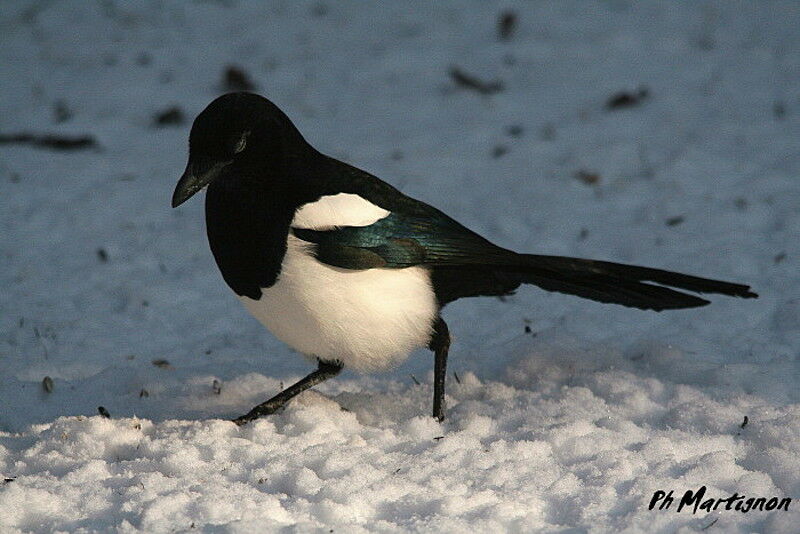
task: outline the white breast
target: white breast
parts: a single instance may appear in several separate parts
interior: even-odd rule
[[[276,284],[262,291],[260,300],[240,297],[247,309],[277,337],[307,357],[341,361],[347,368],[363,372],[386,369],[403,361],[413,349],[427,345],[438,310],[428,269],[420,267],[397,269],[384,268],[355,271],[328,266],[312,257],[310,244],[290,235],[287,242],[288,249]],[[358,195],[340,194],[323,198],[299,208],[292,223],[294,227],[321,229],[337,226],[366,226],[388,215],[388,211],[370,203]]]

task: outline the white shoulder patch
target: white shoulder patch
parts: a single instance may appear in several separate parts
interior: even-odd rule
[[[291,223],[292,227],[303,229],[324,230],[342,226],[367,226],[390,215],[390,212],[370,202],[357,194],[340,193],[335,195],[324,196],[317,200],[303,205],[298,208]]]

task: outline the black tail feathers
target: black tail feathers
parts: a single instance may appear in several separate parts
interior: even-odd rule
[[[700,293],[714,293],[745,298],[756,298],[757,294],[751,291],[749,286],[704,278],[657,269],[600,261],[554,256],[530,255],[518,255],[519,264],[502,274],[513,276],[521,282],[536,285],[546,290],[574,295],[601,302],[619,304],[625,306],[656,311],[697,307],[707,305],[709,301],[700,297],[682,292],[677,289]]]

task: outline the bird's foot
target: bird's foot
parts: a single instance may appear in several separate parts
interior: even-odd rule
[[[285,405],[285,402],[281,403],[274,403],[269,401],[257,406],[251,410],[246,414],[231,420],[238,426],[242,426],[258,418],[274,414]]]

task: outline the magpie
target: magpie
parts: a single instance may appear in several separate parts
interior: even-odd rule
[[[511,295],[522,283],[601,302],[654,311],[699,307],[710,302],[691,293],[713,293],[748,298],[758,297],[748,286],[645,267],[576,258],[516,253],[491,243],[432,206],[405,195],[376,176],[316,151],[288,118],[271,100],[249,92],[234,92],[216,98],[197,116],[190,131],[188,164],[173,193],[172,206],[177,207],[203,188],[207,188],[205,210],[208,241],[223,278],[248,310],[278,338],[319,366],[315,371],[233,421],[240,425],[277,411],[297,394],[338,374],[345,367],[362,373],[384,370],[402,362],[415,348],[428,347],[434,354],[433,417],[444,420],[446,365],[450,342],[449,328],[440,315],[444,306],[463,297]]]

